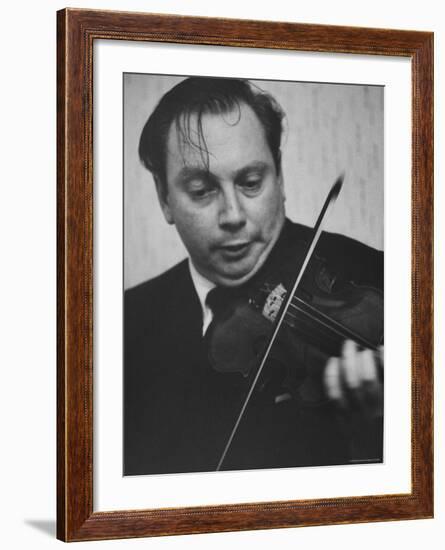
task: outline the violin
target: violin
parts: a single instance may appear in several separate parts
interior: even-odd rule
[[[207,335],[209,361],[214,369],[220,372],[237,372],[251,380],[248,393],[217,468],[219,470],[230,447],[233,438],[266,363],[284,366],[285,370],[301,368],[301,372],[294,372],[294,378],[304,380],[308,374],[301,366],[309,363],[316,372],[308,373],[313,379],[320,376],[328,357],[340,356],[343,342],[348,339],[353,340],[362,349],[368,348],[377,352],[383,341],[383,294],[381,290],[371,286],[360,286],[351,280],[337,281],[336,274],[331,274],[327,260],[314,252],[322,232],[326,213],[333,205],[340,191],[344,176],[340,176],[331,189],[313,230],[310,242],[299,242],[293,247],[277,254],[266,270],[256,277],[246,291],[227,302],[227,306],[211,325]]]
[[[359,347],[377,351],[383,343],[383,294],[381,290],[373,287],[356,285],[353,281],[345,281],[339,289],[326,288],[325,277],[329,277],[325,259],[315,256],[311,263],[299,289],[295,293],[283,318],[283,323],[287,338],[296,338],[316,348],[328,357],[340,355],[343,342],[347,339],[355,341]],[[247,299],[241,297],[232,303],[225,313],[211,328],[208,335],[209,342],[208,353],[210,362],[214,369],[220,372],[238,372],[247,377],[256,366],[276,323],[278,315],[289,291],[282,279],[276,277],[265,281],[262,285],[251,289]]]

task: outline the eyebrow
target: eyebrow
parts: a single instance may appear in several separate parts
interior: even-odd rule
[[[185,166],[180,171],[174,180],[181,184],[185,184],[194,179],[203,179],[214,182],[218,182],[219,178],[210,171],[204,168],[196,166]],[[270,169],[270,165],[263,161],[254,161],[235,172],[234,177],[234,181],[241,179],[245,176],[253,171],[257,171],[263,173]]]

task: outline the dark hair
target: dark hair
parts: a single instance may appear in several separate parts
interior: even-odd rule
[[[250,106],[255,113],[264,128],[266,140],[271,151],[277,172],[280,172],[281,156],[280,148],[284,113],[274,98],[259,88],[255,87],[246,80],[204,77],[190,77],[175,86],[163,96],[144,126],[139,143],[139,155],[143,165],[157,177],[165,189],[166,181],[166,148],[169,131],[173,123],[186,142],[196,147],[202,153],[204,161],[208,167],[208,153],[202,131],[202,114],[224,114],[229,112],[243,104]],[[190,119],[195,114],[197,118],[198,135],[197,140],[191,137]]]

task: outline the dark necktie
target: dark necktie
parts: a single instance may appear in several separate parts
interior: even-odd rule
[[[229,287],[217,286],[208,293],[206,300],[206,303],[211,310],[213,314],[214,319],[219,319],[223,316],[231,314],[237,301],[243,297],[244,293],[243,289],[239,287]]]
[[[239,323],[245,316],[245,307],[247,299],[247,290],[245,286],[243,287],[216,287],[209,292],[206,301],[213,314],[213,318],[205,333],[204,339],[208,350],[208,354],[210,362],[213,368],[220,372],[235,372],[240,371],[239,367],[240,361],[238,360],[240,348],[234,343],[243,334],[240,331]],[[227,345],[228,340],[231,344]]]

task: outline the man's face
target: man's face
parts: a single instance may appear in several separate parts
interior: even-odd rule
[[[273,158],[265,137],[263,128],[258,118],[249,106],[242,104],[240,108],[223,115],[206,114],[202,116],[202,134],[208,155],[208,167],[199,148],[186,141],[177,130],[176,124],[172,124],[167,141],[166,170],[166,193],[157,185],[159,198],[167,222],[175,225],[189,253],[195,267],[203,276],[217,284],[231,286],[242,284],[255,274],[264,262],[278,237],[284,221],[284,196],[281,174],[277,174]],[[192,116],[190,133],[193,143],[199,143],[197,121]]]

